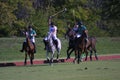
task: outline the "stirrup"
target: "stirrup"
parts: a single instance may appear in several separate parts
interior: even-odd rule
[[[34,50],[34,53],[36,53],[36,50]]]

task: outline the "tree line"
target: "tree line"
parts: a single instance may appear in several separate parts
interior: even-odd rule
[[[59,14],[53,17],[53,19],[52,19],[58,27],[58,36],[62,36],[65,34],[67,26],[67,22],[70,22],[72,28],[76,20],[77,21],[82,21],[89,31],[89,35],[101,37],[99,36],[119,36],[120,34],[120,11],[119,7],[120,5],[120,1],[118,0],[0,0],[0,37],[19,36],[23,36],[22,33],[24,30],[28,25],[32,25],[33,27],[36,31],[38,35],[38,37],[42,37],[45,36],[48,30],[48,17],[64,9],[64,8],[68,9],[66,11]]]

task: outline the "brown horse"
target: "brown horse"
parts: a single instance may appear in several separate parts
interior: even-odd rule
[[[29,56],[31,65],[33,64],[34,54],[34,50],[35,48],[33,44],[27,36],[26,39],[26,46],[24,47],[25,49],[24,48],[25,52],[25,56],[24,65],[28,64],[27,63],[27,56]]]
[[[96,44],[97,40],[96,37],[88,37],[89,42],[89,46],[88,44],[87,48],[90,52],[90,59],[92,62],[92,56],[94,50],[94,54],[97,61],[98,59],[97,55]],[[84,59],[87,60],[87,59],[88,58]]]
[[[98,59],[96,52],[96,38],[94,37],[88,37],[88,40],[86,44],[87,50],[84,51],[86,52],[83,52],[87,54],[86,55],[85,62],[87,60],[88,52],[86,51],[89,50],[90,52],[90,59],[92,62],[92,54],[94,50],[95,57],[97,61]],[[75,41],[76,43],[75,38],[76,33],[72,30],[71,30],[67,32],[70,32],[68,33],[69,39],[69,46],[67,50],[67,59],[69,59],[72,52],[75,51]]]
[[[86,49],[86,39],[85,39],[85,33],[83,32],[83,34],[81,35],[81,37],[75,39],[75,46],[74,46],[74,49],[75,49],[75,57],[73,62],[75,62],[77,58],[77,61],[78,65],[81,59],[81,54],[84,52],[86,53],[86,57],[88,55],[87,49]],[[87,57],[86,58],[87,58]]]

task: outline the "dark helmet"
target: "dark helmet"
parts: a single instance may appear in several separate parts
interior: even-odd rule
[[[70,25],[70,22],[67,22],[67,25]]]
[[[29,29],[33,27],[31,26],[30,24],[28,27]]]
[[[52,21],[50,25],[54,25],[54,21],[53,23]]]
[[[84,25],[83,24],[80,20],[77,24],[80,26],[80,25]]]

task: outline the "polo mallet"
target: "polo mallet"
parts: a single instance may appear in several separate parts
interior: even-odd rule
[[[63,12],[67,11],[67,8],[64,8],[64,9],[50,16],[50,18],[52,18],[57,15]]]

